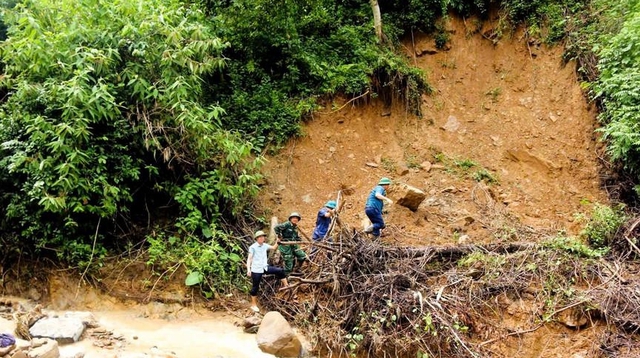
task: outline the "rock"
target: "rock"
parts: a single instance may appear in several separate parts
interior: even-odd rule
[[[520,105],[526,108],[530,109],[533,102],[533,98],[531,97],[523,97],[525,98],[520,98],[519,101]]]
[[[5,356],[14,349],[15,345],[11,345],[9,346],[0,348],[0,357],[4,357]]]
[[[85,326],[82,320],[78,318],[68,318],[60,317],[56,318],[50,317],[46,317],[37,321],[29,330],[30,334],[34,337],[39,337],[55,339],[57,341],[62,344],[77,342],[80,338],[85,328]]]
[[[416,211],[421,203],[423,202],[427,195],[421,190],[417,188],[404,184],[400,185],[398,189],[401,194],[401,198],[397,200],[398,204],[408,208],[413,211]]]
[[[48,339],[46,338],[33,338],[31,342],[31,347],[33,348],[37,348],[47,343]]]
[[[76,318],[81,320],[85,326],[85,327],[94,328],[99,326],[97,320],[94,315],[90,312],[86,311],[67,311],[61,316],[64,318]]]
[[[60,358],[58,343],[57,341],[51,339],[47,339],[45,344],[36,348],[31,349],[27,354],[28,358]]]
[[[454,186],[451,186],[447,187],[441,190],[442,193],[453,193],[457,192],[457,190]]]
[[[505,157],[513,161],[526,164],[542,173],[549,173],[553,170],[561,169],[561,166],[557,165],[554,163],[544,158],[534,155],[527,151],[523,150],[507,150],[505,153]]]
[[[263,352],[274,355],[278,357],[299,357],[301,350],[301,343],[289,324],[283,316],[279,312],[271,311],[265,315],[257,333],[257,340],[258,346]]]
[[[16,325],[14,321],[6,319],[2,317],[0,317],[0,332],[14,332]]]
[[[442,170],[446,168],[444,165],[438,164],[434,164],[430,167],[433,169],[438,169]]]
[[[399,176],[403,176],[409,173],[409,169],[406,165],[402,164],[401,164],[397,166],[396,170],[396,174]]]
[[[420,167],[427,172],[431,171],[432,165],[429,161],[423,161],[425,162],[421,163]]]
[[[29,358],[26,352],[22,350],[16,350],[11,356],[11,358]]]
[[[84,358],[85,356],[85,352],[84,348],[77,346],[72,345],[68,346],[64,346],[60,347],[59,346],[60,358]]]
[[[31,341],[29,341],[21,339],[16,338],[16,348],[23,350],[28,350],[32,345]]]
[[[259,326],[262,321],[262,319],[258,314],[251,316],[244,319],[243,323],[243,327],[245,328],[248,328],[254,326]]]
[[[469,236],[465,234],[466,235],[461,235],[458,239],[458,244],[462,245],[467,244],[469,240]]]
[[[456,117],[452,115],[450,115],[447,120],[446,124],[442,127],[441,128],[449,132],[455,132],[459,129],[460,125],[460,123]]]
[[[259,326],[250,326],[252,327],[247,327],[243,329],[244,334],[245,333],[252,334],[256,334],[258,332],[259,328]]]
[[[587,316],[583,312],[579,310],[574,308],[570,308],[561,312],[557,315],[557,320],[561,323],[570,328],[580,328],[587,324],[588,322]]]
[[[379,167],[379,165],[373,162],[368,162],[364,164],[369,167],[375,168]]]

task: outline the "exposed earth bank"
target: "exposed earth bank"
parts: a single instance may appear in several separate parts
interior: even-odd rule
[[[406,51],[427,74],[435,93],[422,98],[422,117],[414,117],[401,105],[386,106],[380,99],[328,102],[305,126],[301,137],[293,140],[277,155],[270,159],[266,168],[267,182],[263,191],[262,202],[266,212],[284,220],[292,210],[302,213],[301,229],[310,237],[317,211],[340,190],[347,194],[342,220],[355,228],[363,228],[365,197],[381,177],[390,177],[394,182],[413,186],[428,194],[426,199],[415,212],[396,204],[389,207],[385,218],[387,225],[382,240],[387,244],[420,246],[499,243],[504,242],[537,242],[558,235],[577,235],[583,226],[579,215],[590,215],[594,203],[608,203],[608,197],[601,185],[599,155],[603,147],[596,139],[596,111],[584,97],[576,75],[575,63],[562,64],[562,46],[548,47],[518,30],[495,41],[491,35],[497,31],[488,23],[479,28],[476,21],[451,18],[446,26],[451,37],[450,48],[444,51],[435,49],[433,38],[420,35],[404,45]],[[598,355],[598,338],[604,327],[597,322],[588,329],[578,330],[553,322],[531,329],[544,302],[500,295],[497,299],[496,324],[510,332],[525,332],[501,338],[486,332],[479,333],[488,337],[487,346],[498,357],[585,357]],[[399,197],[392,185],[388,195],[395,200]]]

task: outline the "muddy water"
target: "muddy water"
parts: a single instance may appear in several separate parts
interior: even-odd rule
[[[260,351],[256,343],[256,335],[246,334],[235,324],[240,318],[221,312],[212,312],[205,308],[189,308],[178,305],[167,305],[159,303],[152,303],[145,305],[131,304],[133,305],[115,304],[109,297],[102,300],[94,301],[90,308],[85,305],[66,305],[61,309],[55,302],[47,307],[56,308],[56,311],[44,311],[54,316],[58,312],[75,310],[92,312],[101,328],[112,331],[114,335],[123,337],[123,341],[116,341],[115,346],[110,349],[99,347],[103,342],[87,333],[80,342],[60,347],[62,352],[68,353],[82,351],[87,358],[113,358],[118,352],[144,353],[149,354],[154,352],[154,347],[166,353],[172,353],[181,358],[250,358],[273,357]],[[0,318],[0,333],[13,333],[16,325],[13,321]],[[18,301],[27,302],[18,298],[11,298]]]
[[[155,346],[166,352],[173,352],[180,358],[200,357],[223,358],[239,357],[256,358],[273,356],[262,353],[257,347],[254,335],[243,333],[241,328],[234,325],[236,318],[222,313],[210,312],[186,312],[185,318],[170,319],[150,318],[140,317],[139,310],[122,310],[124,311],[93,312],[101,326],[114,331],[114,333],[123,335],[126,341],[123,350],[127,351],[148,353]],[[90,339],[81,343],[86,349],[86,357],[90,358],[113,357],[113,350],[100,349],[94,346]]]

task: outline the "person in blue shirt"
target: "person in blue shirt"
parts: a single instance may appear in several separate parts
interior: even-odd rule
[[[391,183],[390,178],[382,177],[377,186],[372,189],[367,199],[365,207],[365,213],[371,222],[373,224],[365,229],[365,233],[371,233],[374,239],[379,239],[381,229],[385,228],[385,224],[382,215],[383,201],[387,202],[389,205],[394,204],[392,200],[386,197],[386,190]]]
[[[323,240],[327,234],[332,218],[334,215],[337,203],[332,200],[326,203],[318,212],[316,221],[316,225],[312,235],[312,240],[318,242]],[[310,256],[313,257],[316,252],[317,252],[318,248],[314,246],[311,251]]]
[[[276,278],[280,279],[284,287],[289,286],[283,269],[279,267],[268,265],[268,261],[267,250],[274,250],[278,248],[278,242],[274,245],[265,244],[266,234],[262,231],[257,231],[254,235],[255,242],[249,248],[249,252],[246,265],[247,267],[247,275],[252,279],[252,287],[250,292],[251,298],[251,310],[257,313],[260,311],[257,305],[257,295],[262,277],[265,274],[274,274]]]

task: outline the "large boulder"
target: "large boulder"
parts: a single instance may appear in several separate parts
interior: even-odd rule
[[[72,343],[77,342],[80,338],[85,328],[85,326],[82,319],[75,317],[46,317],[37,321],[29,330],[32,337],[38,337],[55,339],[57,341],[61,344]]]
[[[274,355],[277,357],[299,357],[301,353],[301,343],[297,336],[290,325],[286,320],[279,312],[272,311],[267,313],[264,317],[257,333],[256,339],[259,347],[263,352]]]
[[[425,200],[426,194],[421,190],[410,185],[402,184],[397,187],[397,191],[400,197],[397,201],[398,204],[408,208],[413,211],[416,211],[421,203]]]

